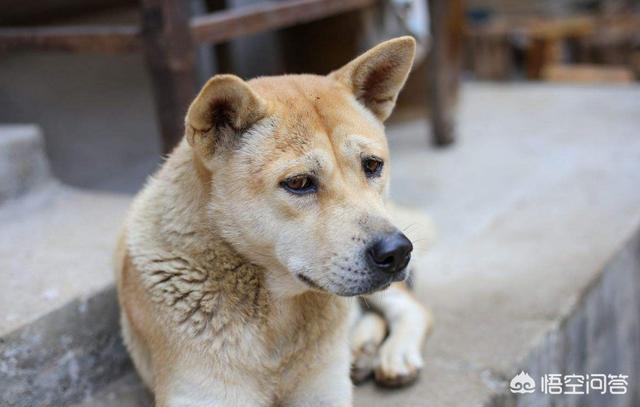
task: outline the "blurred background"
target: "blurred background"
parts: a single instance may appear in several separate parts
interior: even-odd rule
[[[398,392],[384,392],[369,384],[357,389],[355,406],[640,406],[640,191],[640,0],[63,0],[0,0],[0,404],[11,406],[149,406],[153,401],[136,376],[120,339],[111,260],[116,235],[133,196],[183,134],[183,116],[200,85],[215,73],[232,73],[247,79],[255,76],[305,72],[326,74],[383,40],[402,35],[414,35],[419,44],[415,65],[386,129],[392,154],[392,199],[431,216],[437,228],[436,243],[417,267],[416,295],[433,309],[437,326],[425,349],[426,364],[418,384]],[[539,389],[547,373],[607,374],[627,384],[625,394],[551,395]],[[509,380],[523,370],[539,385],[534,394],[520,395],[509,393]]]
[[[158,161],[149,158],[167,150],[180,136],[183,113],[199,85],[214,73],[232,72],[244,78],[298,72],[328,73],[378,42],[399,35],[415,35],[422,44],[413,74],[400,100],[396,118],[412,108],[427,118],[435,105],[438,144],[448,144],[455,114],[445,104],[454,103],[461,82],[489,81],[504,82],[525,81],[636,84],[640,74],[640,32],[639,1],[629,0],[556,0],[550,1],[486,0],[456,0],[428,5],[425,0],[264,2],[244,0],[202,0],[170,2],[123,0],[59,0],[43,2],[37,1],[5,2],[0,17],[0,50],[4,50],[0,67],[0,121],[7,123],[37,123],[43,130],[54,174],[71,185],[134,192]],[[195,40],[185,37],[189,18],[193,19]],[[224,11],[211,18],[205,14],[218,10]],[[426,147],[431,136],[424,134]]]

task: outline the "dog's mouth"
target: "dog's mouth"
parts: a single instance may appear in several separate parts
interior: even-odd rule
[[[357,285],[346,287],[348,289],[336,294],[343,296],[351,296],[366,295],[387,289],[394,282],[404,281],[408,275],[408,269],[405,268],[396,273],[383,276],[378,276],[370,280]]]
[[[311,288],[314,289],[322,291],[327,291],[326,289],[312,279],[306,275],[302,273],[298,273],[300,274],[296,274],[296,277],[305,284]]]
[[[386,274],[378,273],[372,274],[359,278],[346,278],[342,281],[333,284],[329,287],[324,286],[305,274],[301,273],[295,274],[298,279],[310,288],[315,290],[329,293],[345,297],[350,297],[370,294],[387,289],[393,282],[404,281],[408,275],[408,270],[405,266],[401,271],[391,274]]]

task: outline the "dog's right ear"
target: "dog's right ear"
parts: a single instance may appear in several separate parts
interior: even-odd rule
[[[352,92],[358,101],[368,109],[381,121],[385,121],[389,116],[395,105],[397,97],[405,82],[411,69],[415,54],[416,42],[412,37],[404,36],[381,43],[339,69],[329,74],[330,77],[346,85]]]
[[[215,149],[216,145],[224,139],[237,136],[267,114],[267,103],[252,90],[246,82],[234,75],[216,75],[207,82],[191,104],[188,110],[185,121],[185,135],[190,145],[195,149],[206,156],[210,156]]]

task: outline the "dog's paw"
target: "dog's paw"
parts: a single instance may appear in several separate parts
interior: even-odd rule
[[[351,379],[356,384],[361,383],[369,378],[379,363],[378,353],[382,342],[386,334],[386,321],[379,315],[372,312],[367,312],[359,318],[352,329],[350,341],[352,359]]]
[[[419,347],[414,344],[404,343],[393,338],[389,338],[380,348],[379,353],[379,360],[378,364],[374,370],[374,377],[377,384],[384,387],[400,387],[412,384],[416,380],[423,365],[423,359]]]
[[[375,341],[371,341],[363,344],[352,352],[352,357],[351,378],[354,384],[359,384],[367,380],[372,375],[374,370],[379,363],[378,358],[379,344]]]

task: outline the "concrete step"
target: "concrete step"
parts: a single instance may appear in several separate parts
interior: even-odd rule
[[[425,350],[426,365],[418,383],[401,391],[383,391],[367,383],[356,390],[356,406],[640,406],[640,258],[640,140],[640,87],[571,87],[535,85],[472,85],[464,86],[459,125],[460,142],[446,150],[428,150],[425,139],[428,130],[422,120],[397,123],[388,127],[393,158],[392,194],[399,203],[422,209],[436,220],[439,231],[436,245],[423,263],[416,289],[419,297],[433,308],[437,324]],[[65,368],[86,381],[83,406],[148,406],[151,398],[127,364],[122,347],[116,343],[106,352],[85,352],[81,346],[74,348],[78,368]],[[541,375],[554,373],[629,374],[628,394],[619,396],[553,396],[540,393],[517,395],[508,392],[509,380],[522,369],[538,380]],[[95,333],[94,338],[115,338],[115,295],[108,288],[90,295],[85,320],[75,316],[73,307],[56,310],[79,324],[66,326],[67,333],[82,332],[82,326]],[[121,213],[103,208],[93,213],[111,224],[113,235]],[[100,362],[109,368],[99,381],[85,375],[85,366],[98,367]],[[31,400],[43,400],[53,389],[36,382]],[[56,399],[67,405],[80,399],[78,392],[68,392]],[[80,232],[86,226],[75,224],[66,230]],[[0,398],[7,392],[0,377]],[[67,258],[78,250],[67,247]],[[115,360],[117,367],[109,367],[108,360]],[[105,325],[90,325],[104,319]],[[9,242],[2,240],[2,251]]]
[[[58,406],[81,397],[121,374],[129,365],[118,335],[117,307],[112,286],[111,255],[115,244],[114,237],[131,197],[81,191],[60,185],[49,176],[41,135],[35,126],[1,126],[0,132],[0,188],[3,192],[0,208],[0,365],[0,406]]]

